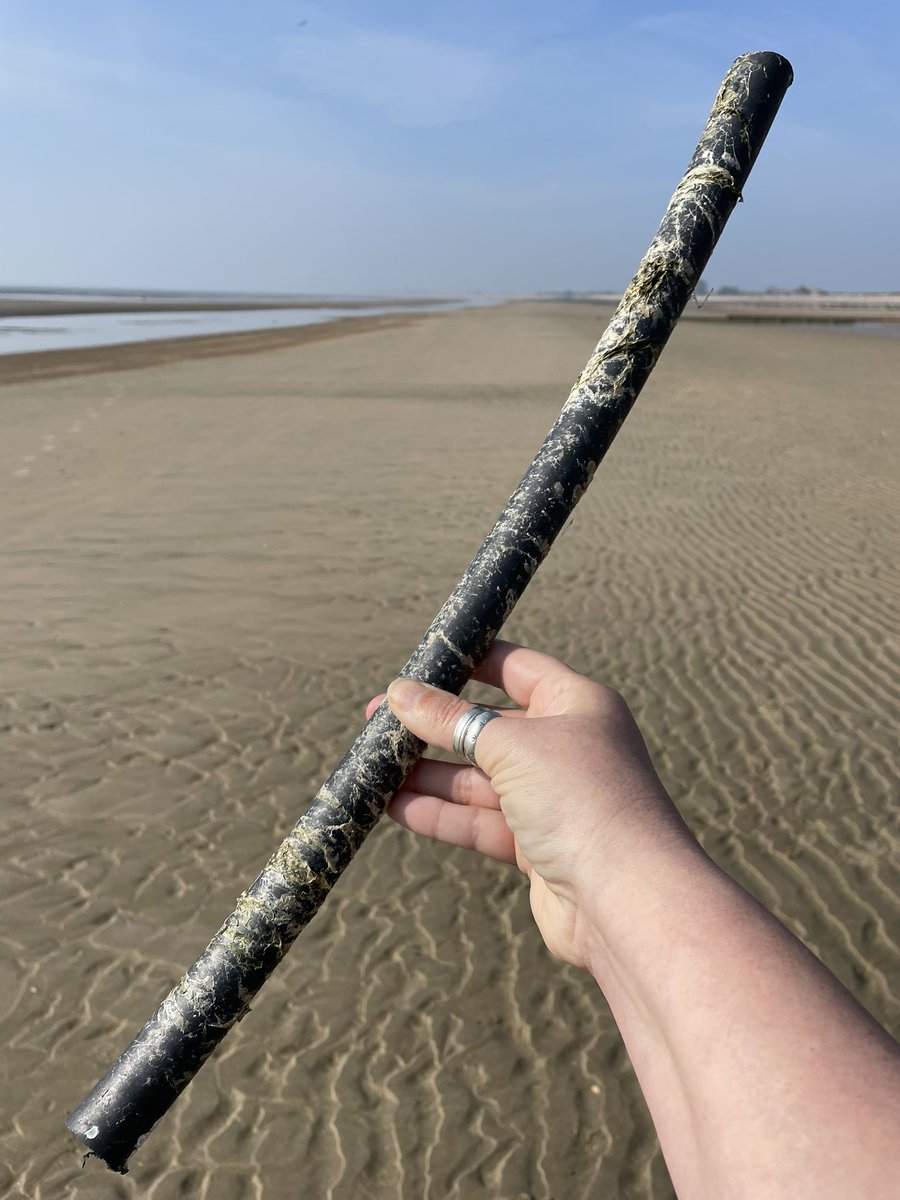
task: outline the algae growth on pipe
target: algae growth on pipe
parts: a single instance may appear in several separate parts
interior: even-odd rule
[[[645,382],[694,289],[742,189],[793,75],[788,62],[768,51],[741,56],[726,76],[685,176],[678,185],[654,239],[610,323],[533,462],[494,527],[401,673],[458,692],[478,665],[579,500]],[[316,911],[386,807],[423,749],[382,704],[206,949],[103,1078],[69,1118],[68,1128],[112,1169],[125,1172],[128,1157],[170,1107],[229,1030],[248,1009],[254,996]]]

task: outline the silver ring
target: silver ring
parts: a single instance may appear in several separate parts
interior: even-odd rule
[[[475,748],[478,737],[486,724],[493,719],[501,716],[497,711],[483,706],[475,705],[461,716],[454,727],[453,736],[453,751],[474,765],[478,766],[475,757]]]

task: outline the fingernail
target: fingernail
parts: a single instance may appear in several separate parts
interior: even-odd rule
[[[393,681],[387,689],[387,698],[392,708],[407,709],[414,705],[426,689],[424,684],[408,678],[400,678]]]

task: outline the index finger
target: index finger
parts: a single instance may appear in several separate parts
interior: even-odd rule
[[[541,684],[555,686],[564,685],[582,677],[565,663],[550,655],[508,642],[497,640],[493,644],[481,664],[473,673],[473,679],[503,690],[511,699],[524,708],[528,707],[535,689]]]

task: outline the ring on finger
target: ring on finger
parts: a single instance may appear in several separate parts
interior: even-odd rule
[[[487,723],[501,715],[497,711],[477,704],[471,708],[461,716],[454,727],[453,736],[453,751],[474,765],[478,766],[475,756],[476,743],[480,734]]]

